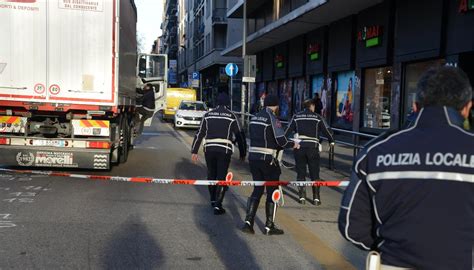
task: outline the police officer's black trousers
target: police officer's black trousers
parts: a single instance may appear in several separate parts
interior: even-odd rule
[[[231,158],[231,153],[227,154],[219,152],[211,151],[206,151],[205,154],[207,169],[208,180],[225,180],[227,175],[230,162]],[[224,198],[225,191],[229,188],[227,187],[208,186],[209,191],[210,195],[210,200],[212,204],[217,203],[220,207]]]
[[[309,170],[310,180],[312,181],[319,180],[320,166],[320,157],[319,150],[315,147],[304,147],[306,148],[294,149],[295,165],[297,173],[297,181],[305,181],[306,177],[307,167]],[[319,200],[319,187],[313,187],[313,199],[318,198]],[[304,197],[306,193],[304,187],[299,188],[300,197]]]
[[[277,162],[273,162],[260,160],[249,160],[252,176],[254,181],[278,181],[281,173],[280,167]],[[264,192],[265,188],[264,186],[255,186],[253,191],[247,203],[246,218],[245,217],[246,224],[244,227],[244,231],[254,233],[253,229],[254,219],[258,208],[259,202]],[[275,227],[273,217],[275,209],[272,199],[272,193],[279,187],[275,186],[267,186],[266,189],[267,193],[266,204],[266,234],[282,234],[283,232]]]
[[[279,181],[280,173],[281,175],[281,170],[277,162],[273,162],[260,160],[249,160],[251,173],[254,181]],[[255,186],[253,192],[251,196],[254,200],[259,201],[263,194],[266,187],[260,186]],[[267,186],[266,189],[267,193],[267,197],[266,202],[272,202],[272,193],[279,187],[275,186]]]

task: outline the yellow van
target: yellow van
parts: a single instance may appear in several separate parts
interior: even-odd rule
[[[196,91],[195,89],[185,88],[167,88],[166,97],[166,106],[164,111],[163,112],[163,119],[173,119],[176,112],[182,100],[183,101],[196,101],[197,97],[196,96]]]

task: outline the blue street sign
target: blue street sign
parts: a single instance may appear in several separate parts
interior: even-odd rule
[[[227,63],[225,70],[227,75],[231,77],[235,76],[238,72],[238,67],[237,65],[233,63],[229,63],[228,65]]]
[[[192,75],[192,80],[199,80],[199,73],[197,72],[193,72]]]

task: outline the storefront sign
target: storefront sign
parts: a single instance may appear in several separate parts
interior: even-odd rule
[[[320,44],[314,43],[309,45],[307,49],[307,54],[308,54],[311,61],[316,61],[320,59],[320,48],[321,48]]]
[[[275,63],[277,68],[283,68],[284,66],[284,56],[280,54],[279,54],[275,56]]]
[[[459,13],[465,13],[469,11],[473,11],[474,9],[474,0],[460,0],[459,9]]]
[[[382,34],[382,28],[384,27],[380,26],[376,25],[376,26],[365,27],[361,30],[358,33],[358,41],[361,42],[365,42],[365,47],[368,48],[378,46],[381,44]]]

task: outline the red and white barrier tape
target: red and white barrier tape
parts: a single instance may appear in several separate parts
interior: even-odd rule
[[[157,184],[188,185],[195,185],[206,186],[210,185],[227,186],[288,186],[299,187],[308,186],[343,187],[348,185],[349,181],[344,180],[342,181],[338,180],[322,181],[237,181],[232,179],[232,175],[229,174],[226,181],[214,180],[202,180],[180,179],[167,179],[147,177],[127,177],[115,176],[95,175],[75,174],[71,173],[47,171],[29,170],[17,170],[0,168],[0,171],[12,173],[42,175],[46,176],[63,177],[76,178],[94,180],[130,182],[148,183]]]

